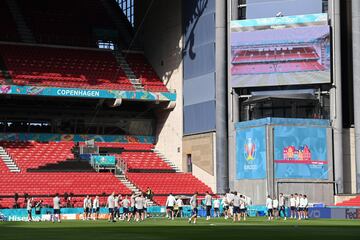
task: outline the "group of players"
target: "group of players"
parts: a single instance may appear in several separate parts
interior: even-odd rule
[[[288,200],[288,205],[290,208],[290,218],[293,219],[297,219],[299,220],[304,219],[308,219],[308,208],[309,204],[307,196],[302,194],[297,194],[297,193],[285,196],[282,192],[281,194],[280,192],[279,199],[275,198],[271,198],[270,196],[267,196],[266,202],[266,206],[268,214],[268,220],[272,220],[281,216],[281,214],[285,221],[287,219],[286,210],[285,212],[286,207],[286,203]]]
[[[220,205],[223,209],[223,215],[225,219],[231,219],[235,222],[247,219],[248,214],[247,210],[249,205],[251,205],[251,198],[234,192],[227,193],[221,197],[213,196],[208,192],[206,192],[204,199],[199,201],[197,192],[188,200],[191,207],[191,215],[187,222],[196,224],[198,213],[199,206],[203,207],[206,211],[206,220],[211,220],[211,210],[214,210],[213,217],[220,217]],[[114,192],[107,197],[106,205],[109,215],[108,221],[115,222],[117,220],[130,221],[134,218],[134,221],[143,221],[147,216],[147,208],[149,204],[149,200],[143,192],[137,194],[133,192],[130,196],[126,195],[123,198],[120,194],[116,195]],[[272,198],[267,195],[266,202],[268,221],[282,217],[285,221],[287,219],[286,206],[290,207],[290,219],[308,219],[308,200],[306,195],[298,194],[285,195],[281,192],[278,198]],[[169,193],[166,202],[166,217],[173,220],[176,217],[183,217],[184,198],[189,199],[185,197],[176,197]],[[93,200],[90,196],[86,196],[83,201],[83,210],[84,208],[83,220],[98,220],[100,212],[100,201],[97,195]],[[60,198],[57,193],[53,200],[53,214],[51,220],[61,222],[60,211]],[[32,210],[33,198],[27,199],[28,221],[32,220],[31,214]],[[121,208],[123,209],[122,214],[119,213]]]

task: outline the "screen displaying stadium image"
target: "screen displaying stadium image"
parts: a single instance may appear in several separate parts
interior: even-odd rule
[[[330,73],[331,69],[331,52],[330,29],[325,20],[327,18],[326,14],[321,14],[311,22],[308,15],[302,16],[297,16],[290,21],[289,17],[285,17],[264,19],[260,21],[243,20],[232,23],[231,34],[231,75],[233,87],[251,87],[270,86],[312,84],[331,83]]]

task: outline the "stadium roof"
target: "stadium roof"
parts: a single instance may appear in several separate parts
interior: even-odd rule
[[[267,30],[263,30],[243,32],[236,32],[232,33],[231,42],[231,46],[235,47],[238,46],[252,46],[265,45],[288,44],[311,43],[329,36],[329,26],[312,26],[308,27],[291,28],[272,30],[274,29]]]

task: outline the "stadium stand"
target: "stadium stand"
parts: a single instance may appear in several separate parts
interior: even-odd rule
[[[0,41],[19,41],[19,37],[17,32],[16,29],[16,24],[11,13],[10,12],[7,5],[6,0],[0,0],[0,26],[1,32],[0,37]]]
[[[135,74],[140,80],[143,85],[145,90],[149,91],[162,92],[168,92],[168,90],[164,84],[160,79],[154,70],[148,62],[143,54],[139,53],[126,53],[125,55],[128,63],[131,68]]]
[[[316,52],[314,48],[310,47],[305,47],[301,48],[297,48],[285,50],[280,50],[276,51],[276,50],[269,51],[241,50],[236,52],[234,58],[232,62],[234,64],[247,63],[251,63],[280,62],[297,61],[301,60],[305,61],[314,60],[318,60],[319,56]]]
[[[74,142],[55,142],[43,143],[31,141],[24,142],[16,141],[18,142],[0,142],[0,146],[2,146],[8,153],[20,168],[23,171],[33,168],[37,168],[44,165],[52,163],[56,163],[69,160],[67,159],[74,159],[74,155],[71,151],[74,145]]]
[[[0,174],[0,191],[3,195],[14,196],[15,192],[21,194],[26,193],[32,196],[46,195],[58,193],[61,195],[73,193],[75,195],[84,195],[88,194],[95,195],[103,195],[104,192],[107,195],[113,192],[120,192],[123,194],[129,194],[132,192],[124,185],[111,173],[96,173],[92,172],[82,173],[76,172],[78,173],[31,173],[9,174]],[[14,203],[14,199],[9,199],[1,201],[2,207],[11,207]],[[45,203],[51,203],[51,198],[42,197],[41,199],[45,200]],[[81,200],[75,206],[81,206]]]
[[[18,45],[0,44],[0,56],[3,58],[4,64],[10,75],[15,85],[45,86],[50,87],[67,87],[72,88],[95,89],[124,90],[134,90],[133,86],[121,68],[117,63],[115,58],[110,51],[101,50],[81,49],[59,48],[34,46]]]
[[[195,192],[204,193],[207,191],[212,192],[210,188],[190,173],[131,173],[129,171],[126,175],[127,178],[141,190],[145,191],[148,186],[153,190],[155,194],[161,194],[168,195],[169,193],[178,194],[186,194],[190,195]],[[160,205],[164,205],[166,200],[166,196],[155,196],[153,200]]]
[[[349,206],[356,207],[356,206],[360,207],[360,196],[356,196],[356,197],[350,199],[346,201],[344,201],[340,203],[336,204],[336,206],[342,206],[347,207]]]
[[[52,2],[45,0],[30,1],[26,0],[17,0],[21,10],[27,23],[32,30],[38,43],[78,46],[96,47],[97,41],[95,34],[96,29],[103,30],[103,29],[116,31],[116,28],[107,13],[100,1],[93,1],[81,0],[73,1],[69,0],[61,1],[61,4],[53,4]]]
[[[127,171],[132,172],[142,172],[151,170],[159,172],[174,172],[174,169],[169,165],[162,160],[156,153],[152,152],[134,152],[128,151],[130,152],[124,152],[121,154],[116,154],[116,155],[119,159],[123,160],[127,167]]]
[[[231,72],[232,70],[232,74],[236,75],[241,74],[254,74],[277,73],[284,73],[295,72],[316,71],[320,71],[324,70],[324,66],[323,66],[319,63],[316,61],[307,61],[305,62],[297,62],[275,63],[266,63],[244,64],[238,64],[232,67]]]

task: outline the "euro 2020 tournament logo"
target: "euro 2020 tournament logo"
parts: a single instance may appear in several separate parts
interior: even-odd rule
[[[253,138],[248,138],[246,143],[244,147],[245,147],[244,149],[244,153],[246,161],[251,161],[255,160],[256,150],[256,146],[252,139]]]
[[[246,163],[244,166],[244,170],[247,171],[256,171],[258,167],[256,163],[255,164],[256,154],[256,145],[252,139],[253,138],[248,138],[244,147],[244,155],[246,162]]]

